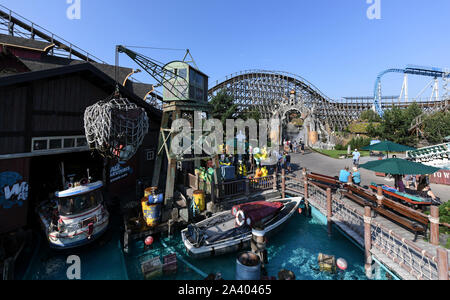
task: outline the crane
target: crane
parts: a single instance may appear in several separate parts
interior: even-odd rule
[[[168,90],[175,91],[174,96],[180,100],[184,100],[178,95],[185,95],[187,90],[189,86],[187,80],[177,74],[177,71],[173,71],[161,65],[161,63],[153,59],[129,49],[122,45],[116,45],[116,82],[118,77],[118,67],[119,53],[124,53],[129,57],[145,71],[159,83],[154,87],[162,86]],[[185,50],[187,51],[185,58],[189,52],[189,50]]]
[[[211,107],[208,103],[207,98],[208,76],[204,74],[189,64],[191,62],[196,66],[188,48],[182,61],[175,61],[165,64],[129,49],[125,46],[119,45],[116,48],[116,82],[118,77],[119,54],[124,53],[153,78],[157,81],[157,86],[162,86],[164,90],[163,93],[163,112],[159,137],[159,141],[153,175],[152,186],[157,187],[159,184],[164,152],[165,152],[168,162],[168,169],[166,175],[164,210],[162,217],[163,222],[167,221],[170,216],[170,212],[173,207],[173,200],[174,192],[177,161],[194,161],[198,166],[204,158],[212,159],[218,167],[218,155],[210,155],[207,157],[200,157],[184,158],[173,154],[171,147],[171,138],[174,133],[171,127],[171,122],[188,114],[191,115],[197,112],[211,112]],[[219,182],[220,178],[215,170],[214,178],[215,182]],[[191,61],[185,61],[190,55]]]

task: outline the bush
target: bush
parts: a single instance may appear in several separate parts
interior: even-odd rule
[[[439,208],[439,212],[440,222],[450,224],[450,201],[448,201],[440,206]],[[448,227],[441,226],[441,229],[443,229],[444,233],[450,234],[450,229],[446,228]]]
[[[353,138],[347,145],[347,148],[349,144],[351,147],[351,149],[360,149],[364,147],[369,146],[371,141],[371,138],[359,137],[355,137],[357,138]]]
[[[347,150],[347,149],[344,145],[340,144],[338,144],[335,146],[335,150],[342,151],[343,150]]]

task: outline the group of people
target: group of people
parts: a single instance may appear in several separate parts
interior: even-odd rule
[[[302,141],[298,142],[296,141],[284,140],[283,142],[284,148],[284,152],[290,152],[297,153],[301,152],[303,155],[305,152],[305,146],[303,142]]]
[[[345,167],[344,169],[340,171],[339,177],[339,181],[343,183],[348,183],[350,177],[352,178],[352,182],[356,185],[360,186],[361,182],[361,175],[357,167],[353,167],[353,172],[348,171],[351,169],[349,167]]]
[[[409,192],[407,193],[418,195],[425,198],[431,197],[435,201],[438,199],[431,189],[429,177],[428,175],[394,175],[395,187],[400,192]],[[405,177],[406,181],[406,186],[403,181]]]

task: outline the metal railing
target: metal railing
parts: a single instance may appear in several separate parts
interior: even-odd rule
[[[40,41],[51,43],[55,45],[55,49],[50,49],[50,54],[71,59],[74,56],[86,61],[96,62],[98,63],[107,64],[107,63],[95,56],[51,32],[0,4],[0,33]]]

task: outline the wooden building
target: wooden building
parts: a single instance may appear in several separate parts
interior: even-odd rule
[[[84,132],[83,119],[85,108],[112,95],[116,86],[114,66],[87,61],[52,56],[50,52],[54,45],[49,43],[0,34],[0,233],[10,232],[26,225],[34,215],[33,209],[36,203],[44,199],[54,192],[62,188],[62,168],[66,174],[78,172],[88,172],[95,179],[102,179],[103,158],[88,149]],[[135,189],[137,178],[152,177],[153,167],[162,113],[143,99],[147,97],[152,89],[152,85],[133,82],[127,79],[134,70],[126,68],[119,68],[118,81],[121,95],[146,110],[150,123],[149,132],[138,152],[127,164],[119,164],[111,166],[111,192],[114,196]]]

